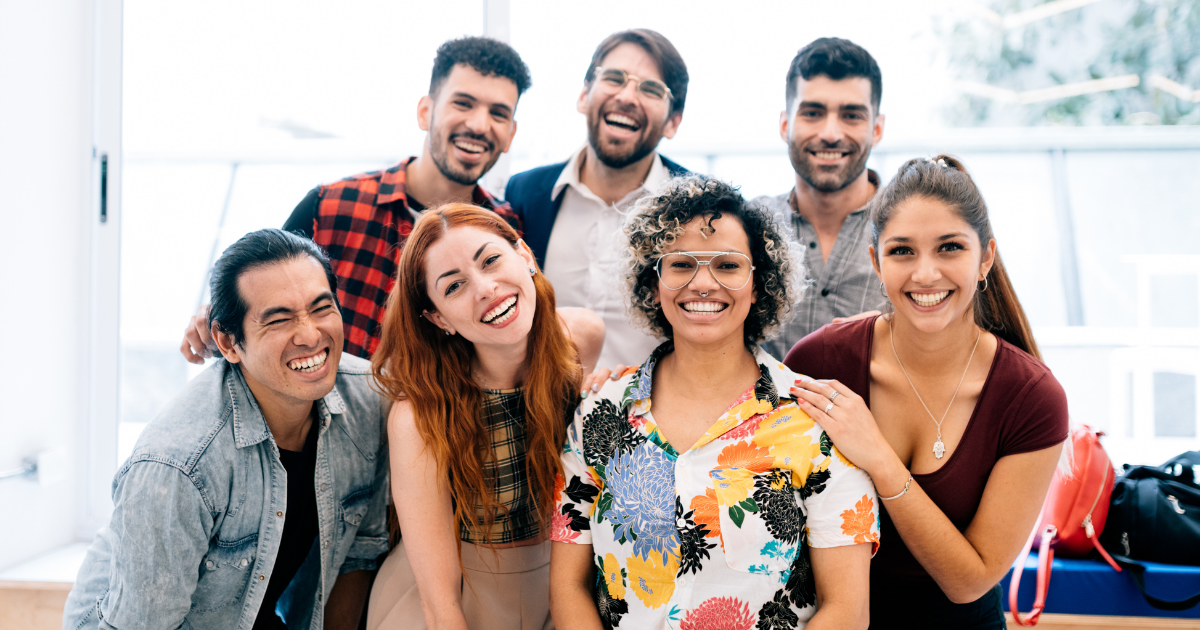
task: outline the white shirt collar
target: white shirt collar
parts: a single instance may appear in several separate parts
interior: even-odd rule
[[[580,193],[600,200],[580,179],[580,172],[587,149],[586,145],[572,155],[553,187],[551,193],[551,198],[557,198],[566,186],[570,185]],[[656,151],[650,169],[640,189],[631,193],[639,193],[635,196],[640,197],[643,193],[655,190],[671,176]]]

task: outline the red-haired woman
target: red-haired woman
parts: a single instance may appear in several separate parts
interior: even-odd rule
[[[494,213],[466,204],[451,204],[424,214],[405,243],[373,365],[381,389],[396,402],[388,418],[392,493],[403,538],[380,569],[369,600],[368,627],[530,630],[550,627],[547,528],[555,502],[561,450],[585,365],[590,371],[603,341],[603,324],[592,312],[575,309],[556,313],[553,289],[516,233]]]
[[[907,161],[875,201],[870,212],[875,237],[870,252],[883,291],[895,309],[887,316],[828,325],[799,341],[783,362],[795,372],[832,381],[799,383],[792,391],[803,398],[802,407],[820,423],[840,451],[871,476],[886,510],[881,519],[882,545],[871,566],[871,628],[1005,628],[999,584],[1027,539],[1048,489],[1068,428],[1065,393],[1041,359],[1025,316],[1000,260],[984,200],[962,164],[949,156]]]

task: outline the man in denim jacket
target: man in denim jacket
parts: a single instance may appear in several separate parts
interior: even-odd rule
[[[370,363],[343,353],[343,327],[336,295],[337,281],[324,254],[309,240],[275,229],[252,232],[228,248],[212,270],[210,326],[223,357],[200,375],[144,429],[133,454],[114,478],[112,518],[93,543],[66,604],[63,629],[95,628],[127,630],[166,629],[357,628],[377,557],[386,552],[386,446],[380,442],[388,405],[370,386]]]

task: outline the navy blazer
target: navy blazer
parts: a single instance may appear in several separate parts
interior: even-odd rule
[[[515,175],[508,181],[505,192],[506,200],[523,223],[523,238],[534,254],[540,267],[544,268],[546,252],[551,233],[565,193],[565,189],[555,198],[551,197],[552,190],[568,162],[563,162],[536,168]],[[671,178],[689,174],[688,170],[659,154],[663,164],[668,170]]]

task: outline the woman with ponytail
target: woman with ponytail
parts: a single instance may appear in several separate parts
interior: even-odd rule
[[[826,326],[796,343],[784,361],[793,371],[822,380],[801,379],[791,391],[801,398],[801,406],[822,425],[840,452],[870,475],[882,500],[881,547],[871,566],[871,627],[1005,628],[999,581],[1005,575],[1034,526],[1068,431],[1066,398],[1062,388],[1042,362],[1026,318],[1002,264],[983,199],[963,165],[949,156],[907,161],[873,203],[871,211],[874,239],[869,251],[883,293],[892,304],[887,315]]]
[[[594,364],[603,340],[603,323],[589,311],[568,308],[556,314],[553,287],[538,270],[533,255],[511,227],[491,211],[464,204],[451,204],[423,214],[405,245],[383,324],[382,341],[372,361],[379,387],[395,402],[388,420],[392,491],[401,538],[394,546],[375,580],[368,611],[368,628],[425,628],[537,630],[550,626],[547,528],[555,503],[562,445],[577,401],[581,375]]]

